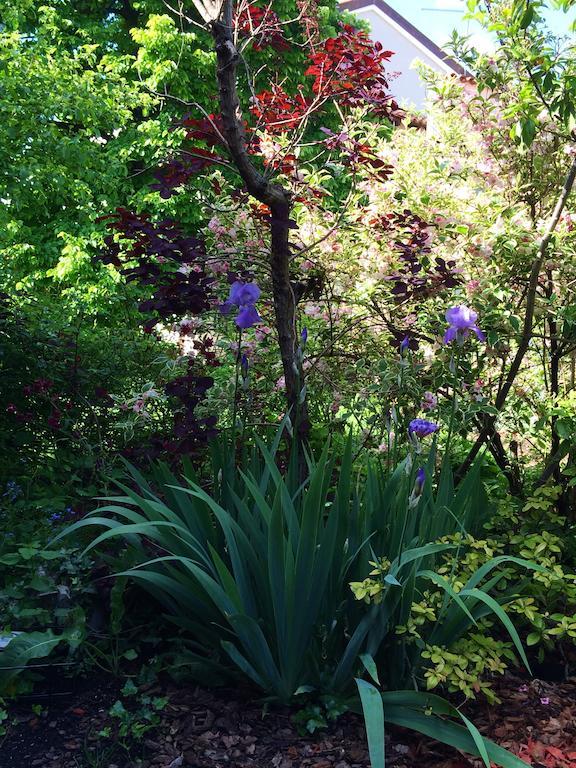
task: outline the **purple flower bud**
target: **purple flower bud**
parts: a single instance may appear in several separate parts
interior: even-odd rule
[[[301,332],[301,339],[303,347],[306,344],[308,336],[308,332],[306,327],[304,327]]]
[[[245,378],[248,376],[249,362],[248,358],[247,358],[246,354],[243,354],[241,360],[241,370],[243,378]]]
[[[408,430],[410,435],[414,435],[419,438],[422,438],[435,432],[439,429],[439,425],[433,422],[423,419],[415,419],[410,421]]]
[[[405,336],[401,342],[399,348],[401,356],[405,357],[405,355],[409,350],[409,345],[410,341],[408,336]]]
[[[424,486],[425,480],[425,472],[424,468],[420,467],[417,471],[415,481],[413,493],[418,496],[420,496],[422,492]]]
[[[411,493],[408,502],[409,509],[412,509],[416,507],[422,494],[425,482],[425,472],[424,468],[420,467],[416,473],[415,482]]]

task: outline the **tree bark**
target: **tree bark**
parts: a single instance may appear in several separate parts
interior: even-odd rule
[[[522,488],[522,481],[519,469],[518,463],[515,459],[511,460],[505,448],[500,435],[496,430],[487,438],[487,445],[496,463],[506,478],[511,495],[516,496],[520,495]]]

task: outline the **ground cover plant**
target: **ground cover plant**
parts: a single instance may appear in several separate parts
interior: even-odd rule
[[[576,637],[574,243],[573,185],[576,178],[574,39],[550,34],[544,21],[548,4],[534,0],[468,3],[469,12],[494,36],[494,54],[480,54],[455,35],[451,47],[469,74],[448,79],[422,69],[431,97],[425,116],[401,109],[392,96],[394,57],[353,15],[339,12],[334,3],[299,0],[83,3],[47,2],[1,4],[0,85],[2,92],[0,371],[4,396],[0,422],[0,697],[0,739],[18,730],[12,708],[39,696],[65,695],[69,683],[109,680],[114,700],[85,760],[146,760],[139,743],[162,726],[169,700],[163,685],[235,686],[266,711],[287,712],[301,731],[314,734],[354,712],[361,715],[372,768],[391,758],[389,727],[406,726],[489,763],[512,767],[542,760],[570,766],[570,750],[531,741],[508,752],[469,715],[481,701],[495,708],[513,674],[570,678]],[[569,17],[572,1],[550,3]],[[114,738],[122,753],[108,752]]]

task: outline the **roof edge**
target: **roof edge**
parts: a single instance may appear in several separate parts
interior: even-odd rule
[[[434,56],[448,66],[457,74],[463,76],[469,76],[471,73],[461,64],[449,56],[435,43],[404,17],[383,0],[341,0],[338,4],[341,9],[353,12],[368,8],[371,6],[375,7],[388,17],[423,46],[429,50]]]

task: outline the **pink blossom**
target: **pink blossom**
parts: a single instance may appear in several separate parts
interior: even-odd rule
[[[304,313],[309,316],[315,319],[318,319],[322,317],[322,311],[320,306],[316,304],[309,305],[304,308]]]
[[[272,162],[279,154],[282,150],[281,145],[276,142],[269,136],[262,136],[260,140],[260,151],[266,163]]]
[[[208,225],[208,229],[218,237],[220,237],[226,234],[227,230],[218,217],[214,216],[209,222]]]
[[[342,397],[341,393],[335,393],[333,401],[330,407],[331,413],[336,414],[340,408],[342,401]]]
[[[275,384],[275,389],[279,391],[285,389],[285,378],[286,377],[282,376],[277,379],[277,380]]]
[[[229,262],[225,261],[213,260],[215,261],[209,261],[207,265],[208,269],[215,274],[226,274],[229,270]]]
[[[468,294],[471,295],[477,292],[480,288],[480,282],[477,280],[471,280],[466,283],[466,289]]]
[[[437,407],[438,401],[437,396],[429,391],[424,392],[423,400],[421,406],[423,410],[428,411],[435,409]]]
[[[479,379],[473,384],[471,391],[473,399],[478,402],[480,402],[484,399],[483,388],[484,384],[483,380]]]
[[[540,699],[540,703],[545,706],[549,705],[550,704],[550,700],[549,697],[541,697]]]
[[[494,164],[489,160],[483,160],[477,164],[476,168],[478,172],[485,175],[494,173]]]
[[[271,327],[265,326],[260,327],[255,327],[255,337],[257,341],[261,341],[265,339],[272,331]]]

